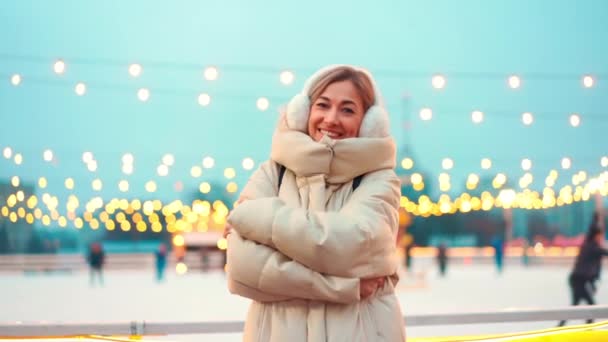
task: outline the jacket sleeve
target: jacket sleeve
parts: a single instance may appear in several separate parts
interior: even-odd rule
[[[346,278],[324,275],[313,271],[267,246],[241,238],[237,232],[232,232],[228,237],[228,260],[229,290],[233,293],[260,301],[277,301],[296,298],[301,299],[317,300],[338,303],[351,303],[359,300],[359,278]]]
[[[359,186],[342,209],[336,212],[320,212],[286,206],[278,197],[272,197],[246,201],[236,208],[229,217],[229,222],[245,237],[276,248],[280,252],[307,267],[318,272],[337,276],[362,278],[391,275],[396,271],[398,263],[396,252],[396,237],[398,226],[398,211],[400,196],[400,181],[392,170],[381,170],[366,175]],[[250,216],[246,213],[257,213]]]

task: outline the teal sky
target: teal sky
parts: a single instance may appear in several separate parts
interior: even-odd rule
[[[409,145],[417,165],[437,176],[441,171],[441,159],[451,157],[456,164],[450,172],[454,193],[459,193],[468,173],[488,174],[505,173],[516,183],[523,173],[520,164],[523,158],[532,159],[533,188],[541,188],[550,169],[559,169],[562,156],[572,158],[572,169],[560,173],[562,184],[582,169],[591,175],[601,173],[600,157],[608,155],[606,132],[608,128],[608,1],[547,1],[424,1],[420,0],[371,2],[335,1],[73,1],[19,1],[0,1],[0,150],[8,147],[25,158],[20,166],[0,156],[0,183],[15,175],[30,183],[45,175],[49,181],[49,192],[65,197],[64,179],[71,176],[76,182],[74,192],[84,199],[95,195],[89,183],[99,177],[104,183],[101,197],[156,197],[165,200],[180,198],[171,185],[181,180],[187,189],[196,189],[201,181],[229,182],[222,175],[225,167],[235,167],[240,187],[250,173],[241,167],[242,158],[251,157],[257,162],[267,159],[278,108],[299,90],[306,76],[325,64],[344,63],[365,66],[374,73],[386,100],[392,121],[392,131],[400,146]],[[192,165],[200,165],[204,156],[215,158],[215,167],[196,180],[189,174]],[[165,152],[175,155],[175,163],[165,178],[155,172]],[[134,174],[125,176],[121,171],[121,157],[126,152],[134,154]],[[91,151],[99,164],[96,173],[89,172],[81,159],[84,151]],[[438,73],[445,75],[448,83],[442,91],[431,87],[431,77]],[[203,68],[212,65],[219,69],[219,78],[213,82],[203,79]],[[293,70],[296,81],[288,87],[279,83],[279,72]],[[58,77],[51,67],[59,57],[67,63],[66,73]],[[514,91],[507,86],[508,75],[521,75],[522,86]],[[129,77],[128,64],[139,63],[144,67],[140,78]],[[153,196],[146,194],[143,184],[150,180],[158,181],[158,192]],[[432,121],[421,121],[418,113],[423,106],[434,109]],[[145,104],[136,98],[138,88],[149,88],[152,97]],[[202,108],[196,101],[201,91],[211,95],[211,105]],[[586,90],[580,81],[584,74],[594,75],[596,84]],[[471,111],[481,110],[486,115],[482,124],[471,123]],[[534,124],[524,127],[520,115],[527,111],[534,113]],[[271,101],[267,111],[256,109],[256,99],[263,96]],[[569,126],[568,116],[579,112],[582,122],[578,128]],[[87,84],[87,94],[78,97],[73,90],[78,81]],[[480,159],[486,157],[494,161],[491,171],[480,170]],[[121,193],[116,185],[121,178],[130,181],[129,193]],[[47,164],[42,158],[44,149],[52,149],[56,162]],[[23,76],[20,86],[12,86],[9,80],[15,72]]]

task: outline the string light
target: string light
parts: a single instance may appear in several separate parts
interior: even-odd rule
[[[21,154],[20,153],[16,153],[14,157],[14,161],[16,165],[21,165],[23,161],[23,158]]]
[[[445,77],[442,75],[436,75],[432,77],[432,86],[436,89],[441,89],[445,88],[447,82]]]
[[[53,65],[53,69],[56,74],[60,75],[64,74],[66,69],[66,65],[64,61],[60,59],[56,61],[55,62]]]
[[[134,64],[130,64],[128,70],[129,74],[133,77],[139,77],[143,71],[143,69],[141,65],[137,63],[132,63]]]
[[[248,157],[243,159],[242,164],[243,169],[248,170],[252,170],[255,165],[255,162],[250,158]]]
[[[561,160],[561,165],[563,169],[570,169],[571,165],[571,160],[569,158],[565,157]]]
[[[285,70],[281,72],[279,77],[280,81],[283,85],[290,85],[294,82],[295,76],[292,71]]]
[[[526,125],[528,126],[532,124],[534,119],[532,113],[528,112],[526,112],[522,114],[522,122]]]
[[[414,161],[410,158],[405,158],[401,161],[401,165],[403,169],[407,170],[412,169],[414,165]]]
[[[270,104],[268,99],[264,97],[261,97],[257,99],[256,104],[257,108],[261,111],[266,111],[269,107]]]
[[[148,181],[145,185],[145,190],[148,192],[152,193],[156,191],[157,190],[157,186],[155,182],[153,181]]]
[[[209,169],[213,168],[213,167],[215,163],[214,159],[211,157],[205,157],[203,160],[202,164],[204,168]]]
[[[76,94],[79,96],[83,96],[86,92],[87,88],[86,89],[86,84],[82,82],[78,82],[80,83],[77,83],[74,89]]]
[[[48,149],[43,152],[43,160],[47,162],[51,162],[53,159],[53,151],[49,149]]]
[[[91,160],[91,161],[87,163],[87,169],[91,172],[95,172],[97,169],[97,161],[95,160]]]
[[[569,119],[570,125],[574,127],[578,127],[580,125],[581,121],[580,116],[577,114],[572,114]]]
[[[428,121],[432,119],[433,113],[431,109],[429,108],[422,108],[419,114],[421,119],[425,121]]]
[[[202,175],[202,171],[201,167],[197,166],[193,166],[190,171],[190,173],[193,178],[197,178],[201,176]]]
[[[5,147],[3,150],[3,154],[4,158],[9,159],[13,158],[12,157],[13,152],[11,148],[9,147]]]
[[[90,152],[84,152],[82,156],[82,159],[85,164],[87,164],[93,161],[93,154]]]
[[[583,86],[586,88],[590,88],[594,86],[594,79],[593,77],[589,75],[585,75],[582,79]]]
[[[146,88],[142,88],[138,90],[137,95],[138,99],[143,102],[149,101],[148,100],[150,96],[150,91]]]
[[[508,83],[510,88],[515,89],[519,88],[521,85],[521,80],[519,76],[513,75],[508,78]]]
[[[453,160],[449,158],[444,158],[442,161],[442,168],[445,170],[449,170],[453,168],[454,164]]]
[[[481,168],[486,170],[491,168],[492,166],[492,161],[488,158],[483,158],[481,161]]]
[[[236,170],[235,172],[234,168],[227,168],[224,170],[224,174],[225,178],[230,179],[234,178],[236,175]]]
[[[162,164],[157,167],[157,172],[159,176],[164,177],[168,175],[169,171],[169,170],[167,166],[168,165]]]
[[[532,165],[532,164],[531,160],[526,158],[527,159],[523,159],[521,163],[521,166],[524,171],[527,171],[531,169]]]
[[[219,75],[219,72],[217,68],[215,67],[207,67],[204,71],[204,78],[209,81],[213,81],[218,79]]]
[[[17,74],[13,74],[11,77],[11,83],[13,86],[17,86],[21,84],[22,80],[22,79],[21,75]]]
[[[483,120],[484,116],[483,112],[476,110],[472,112],[471,117],[473,122],[476,123],[481,123]]]
[[[206,93],[200,93],[197,99],[199,105],[203,106],[207,106],[209,105],[211,101],[211,96]]]
[[[162,158],[162,163],[165,165],[169,166],[173,166],[175,159],[173,155],[171,154],[165,154]]]

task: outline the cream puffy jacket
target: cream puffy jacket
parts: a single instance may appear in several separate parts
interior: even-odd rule
[[[246,200],[234,209],[228,219],[234,230],[228,237],[228,287],[231,292],[253,300],[245,323],[244,341],[405,341],[404,323],[399,304],[394,292],[397,276],[396,240],[400,194],[400,182],[393,170],[395,163],[395,145],[391,138],[356,138],[333,140],[326,137],[316,143],[306,134],[289,128],[283,118],[273,138],[271,159],[261,165],[248,182],[241,195]],[[360,278],[386,277],[385,285],[370,297],[362,300],[359,296]],[[279,163],[287,168],[279,190]],[[354,192],[351,180],[360,175],[365,175]]]

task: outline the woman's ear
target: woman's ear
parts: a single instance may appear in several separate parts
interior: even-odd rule
[[[375,138],[386,137],[390,135],[389,126],[389,119],[388,114],[383,107],[378,105],[374,105],[367,110],[362,121],[359,133],[359,137],[371,137]]]

